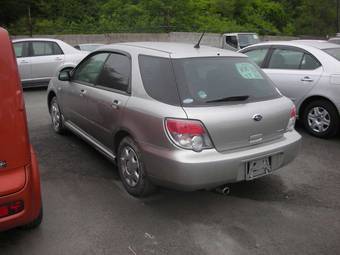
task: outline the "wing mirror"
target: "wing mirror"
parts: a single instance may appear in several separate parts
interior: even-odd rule
[[[67,69],[65,69],[61,71],[60,72],[58,76],[58,79],[61,81],[70,81],[71,79],[71,73],[69,73],[73,70],[69,68]]]

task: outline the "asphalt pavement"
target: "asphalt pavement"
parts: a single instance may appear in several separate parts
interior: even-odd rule
[[[272,175],[250,182],[246,182],[230,185],[231,191],[229,195],[225,196],[209,191],[183,192],[162,189],[156,194],[146,199],[135,199],[125,192],[119,180],[116,169],[106,158],[76,136],[69,134],[63,136],[55,134],[51,127],[46,102],[46,90],[42,89],[24,91],[29,124],[31,141],[37,153],[41,172],[44,212],[44,220],[40,228],[30,231],[16,230],[0,233],[0,255],[81,254],[120,254],[124,255],[149,254],[209,254],[213,255],[256,254],[340,254],[340,136],[330,140],[317,139],[307,134],[299,127],[298,130],[303,136],[301,152],[294,162]]]

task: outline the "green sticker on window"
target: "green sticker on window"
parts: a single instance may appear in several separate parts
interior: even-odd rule
[[[263,79],[263,77],[259,72],[255,66],[249,63],[238,63],[237,62],[236,67],[239,73],[243,78],[248,79]]]

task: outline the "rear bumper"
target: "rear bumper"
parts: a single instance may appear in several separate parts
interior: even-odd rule
[[[22,189],[14,193],[4,196],[0,196],[0,205],[1,205],[17,201],[24,201],[24,207],[23,211],[13,215],[2,218],[0,218],[0,231],[3,231],[28,224],[37,218],[40,212],[41,208],[41,198],[40,181],[40,177],[39,170],[36,157],[32,148],[31,151],[31,164],[23,167],[26,170],[22,172],[25,174],[25,184]]]
[[[281,139],[255,146],[223,153],[217,152],[215,149],[207,150],[198,153],[188,150],[176,150],[170,151],[147,144],[141,144],[143,156],[148,174],[155,183],[160,185],[182,190],[195,190],[216,187],[223,184],[242,181],[246,179],[246,162],[268,156],[273,156],[275,159],[272,166],[274,171],[290,163],[297,155],[300,147],[301,137],[296,131],[285,133]]]

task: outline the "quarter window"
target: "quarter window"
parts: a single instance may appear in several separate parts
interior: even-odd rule
[[[99,77],[97,83],[98,85],[106,88],[118,90],[126,92],[128,91],[130,78],[130,60],[127,56],[120,54],[111,54],[107,60]]]
[[[93,55],[80,64],[73,74],[73,80],[86,83],[95,84],[96,81],[109,54],[107,53],[98,53],[100,54]]]
[[[259,66],[261,67],[266,56],[268,51],[268,49],[263,48],[261,49],[252,50],[250,51],[244,53]]]

